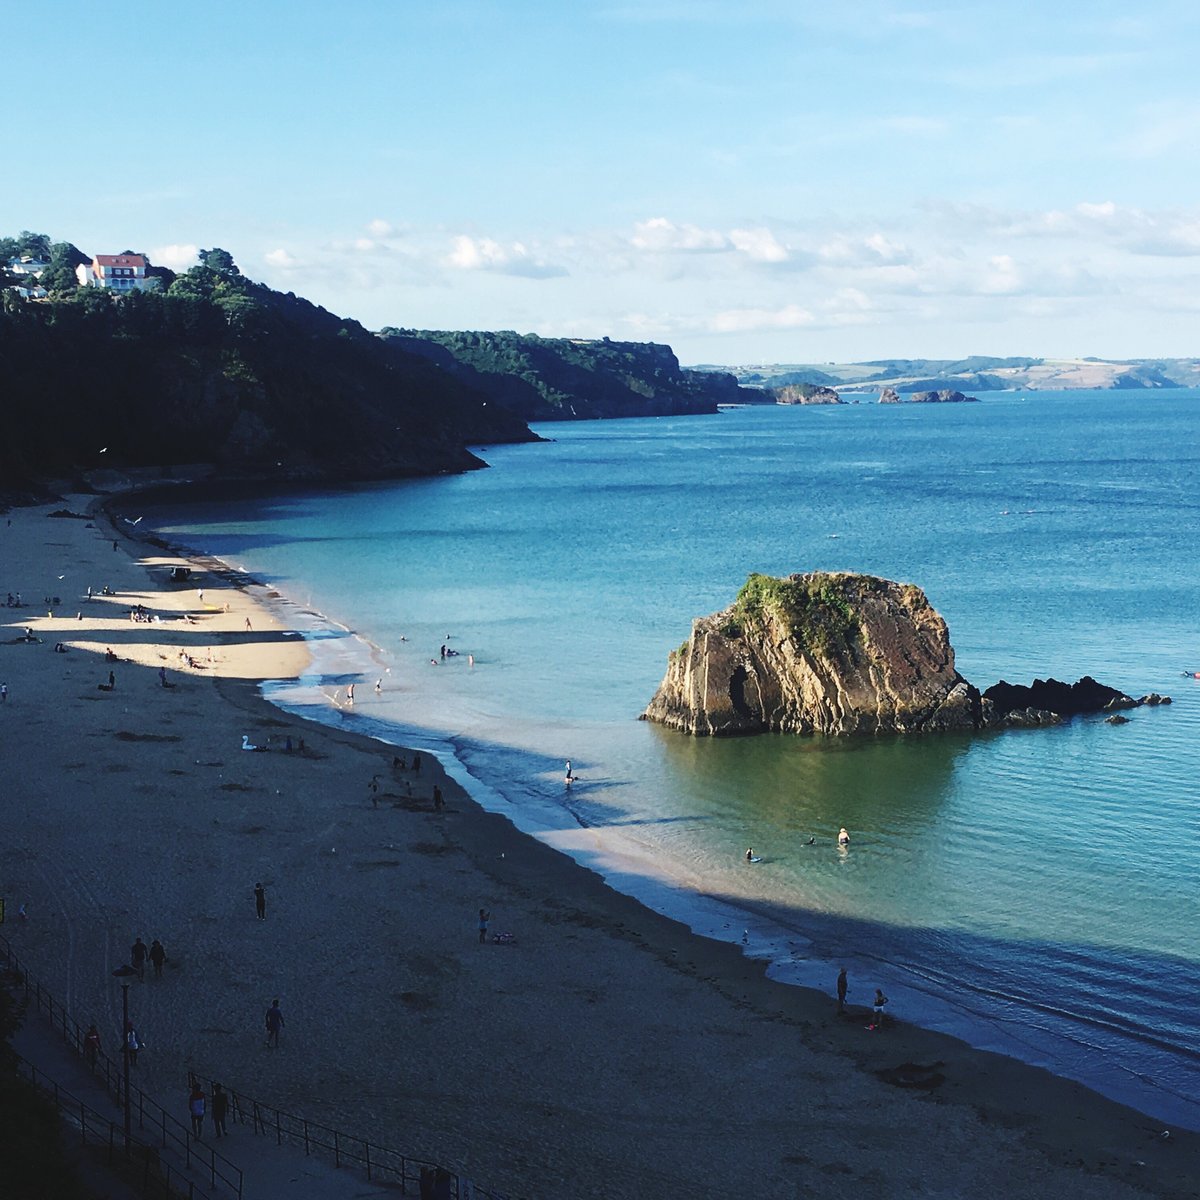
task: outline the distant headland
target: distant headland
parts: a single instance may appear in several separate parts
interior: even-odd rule
[[[956,360],[926,359],[885,359],[853,363],[725,365],[715,369],[731,373],[740,385],[776,392],[803,384],[851,395],[889,390],[902,394],[945,391],[978,392],[1005,390],[1138,389],[1200,387],[1200,358],[1139,359],[996,357],[978,355]]]
[[[1200,359],[1118,361],[972,357],[957,361],[923,359],[770,367],[683,367],[669,345],[596,338],[549,338],[509,331],[443,331],[388,327],[377,331],[246,278],[224,248],[199,251],[199,265],[178,273],[131,249],[93,254],[36,232],[0,238],[0,370],[10,400],[0,452],[0,479],[9,498],[34,493],[48,481],[112,490],[151,478],[250,482],[270,486],[318,481],[335,483],[465,471],[485,465],[471,446],[538,440],[527,422],[705,414],[738,404],[812,405],[858,403],[874,392],[881,403],[963,403],[1000,388],[1128,387],[1155,388],[1200,385]]]

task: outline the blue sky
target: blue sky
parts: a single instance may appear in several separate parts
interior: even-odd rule
[[[8,164],[0,181],[0,230],[39,229],[93,253],[138,249],[171,266],[187,266],[197,247],[225,246],[249,275],[377,327],[472,328],[669,342],[685,363],[795,362],[977,353],[1121,357],[1200,354],[1195,335],[1200,295],[1200,6],[1163,0],[1132,4],[809,2],[802,0],[500,0],[142,3],[55,0],[5,6],[9,53],[29,50],[28,72],[3,105]]]

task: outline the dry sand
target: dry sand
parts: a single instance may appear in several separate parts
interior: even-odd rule
[[[130,1006],[148,1047],[136,1067],[139,1082],[183,1118],[188,1069],[262,1100],[449,1167],[516,1197],[608,1197],[773,1195],[1103,1198],[1198,1195],[1198,1134],[1159,1139],[1155,1122],[1064,1080],[905,1025],[870,1033],[861,1011],[840,1019],[830,997],[773,983],[734,947],[708,942],[605,887],[597,876],[477,807],[427,758],[421,776],[392,771],[392,749],[350,733],[296,721],[260,699],[255,681],[302,671],[306,650],[236,578],[209,571],[184,586],[168,582],[169,557],[114,538],[104,519],[51,518],[49,505],[0,516],[0,596],[20,590],[25,608],[0,610],[0,679],[10,690],[0,709],[0,891],[10,903],[5,936],[80,1022],[96,1020],[111,1048],[119,1025],[120,989],[111,975],[137,936],[162,939],[169,957],[163,980],[133,981]],[[899,1086],[879,1075],[912,1063],[944,1081],[930,1091]],[[287,1022],[279,1050],[264,1046],[263,1011],[278,996]],[[516,945],[478,944],[476,912],[482,904]],[[126,614],[139,601],[164,620],[135,625]],[[252,888],[263,881],[268,919],[256,920]],[[374,808],[367,785],[379,773],[383,798]],[[447,797],[443,813],[431,808],[435,780]],[[864,999],[868,981],[851,980],[852,998]],[[243,733],[269,752],[242,752]],[[86,601],[87,586],[117,594]],[[27,625],[41,642],[16,641]]]

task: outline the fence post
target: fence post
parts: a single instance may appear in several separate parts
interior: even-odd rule
[[[335,1167],[340,1169],[340,1159],[339,1136],[338,1131],[334,1129],[334,1141]]]
[[[370,1143],[364,1140],[364,1154],[367,1174],[369,1183],[372,1181],[372,1172],[370,1156]]]

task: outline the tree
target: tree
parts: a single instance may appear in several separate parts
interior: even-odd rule
[[[208,250],[199,250],[199,259],[204,266],[223,275],[236,276],[240,275],[240,271],[229,252],[220,248],[215,248]]]
[[[48,235],[32,232],[27,230],[21,232],[16,240],[20,244],[16,255],[27,255],[33,258],[45,261],[49,256],[51,247]]]
[[[48,254],[49,266],[42,274],[40,282],[52,294],[67,294],[74,291],[79,285],[75,270],[76,265],[90,261],[70,243],[60,242],[51,246]]]

